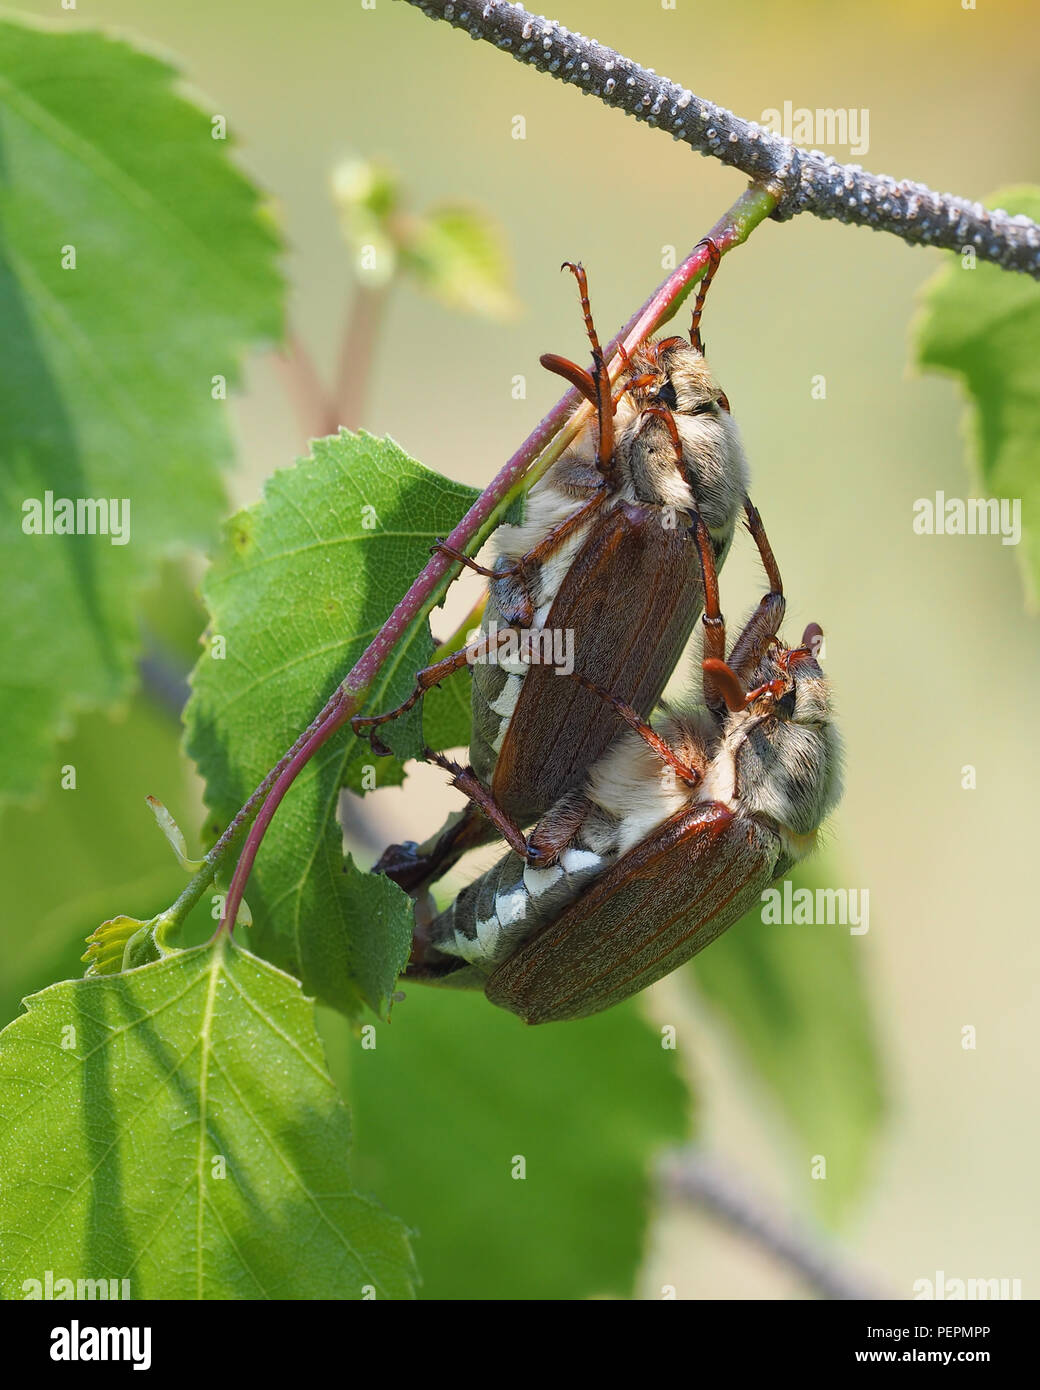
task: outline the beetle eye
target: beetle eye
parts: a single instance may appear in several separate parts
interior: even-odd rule
[[[677,398],[674,384],[667,379],[662,386],[658,389],[656,398],[659,403],[673,410],[677,408]]]
[[[776,710],[779,715],[786,719],[791,719],[794,715],[796,699],[795,690],[793,686],[776,702]]]

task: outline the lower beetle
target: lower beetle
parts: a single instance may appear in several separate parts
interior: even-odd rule
[[[446,912],[418,924],[407,977],[484,990],[489,1000],[533,1023],[581,1018],[608,1008],[670,973],[718,937],[757,901],[762,890],[813,848],[819,826],[840,797],[840,741],[830,713],[828,684],[815,657],[821,630],[811,624],[798,647],[790,648],[777,637],[784,604],[774,591],[766,596],[723,661],[725,638],[710,543],[702,526],[697,536],[705,578],[704,704],[670,717],[661,736],[605,691],[601,693],[631,726],[593,767],[582,790],[563,796],[535,827],[524,855],[513,852],[460,893]]]

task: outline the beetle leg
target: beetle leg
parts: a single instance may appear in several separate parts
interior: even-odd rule
[[[498,571],[480,565],[464,553],[450,546],[444,541],[438,539],[430,549],[430,554],[439,553],[444,555],[485,578],[494,578],[498,576],[518,572],[516,566],[509,570]]]
[[[578,672],[570,672],[570,677],[608,703],[660,758],[665,764],[673,769],[679,779],[692,788],[702,779],[702,772],[686,763],[676,755],[670,746],[638,713],[635,709]]]
[[[572,791],[564,795],[535,825],[528,838],[528,859],[535,852],[539,866],[547,866],[556,862],[562,852],[569,846],[584,823],[592,806],[591,800],[579,793]]]
[[[614,452],[614,409],[609,375],[592,316],[585,270],[581,264],[564,262],[561,268],[570,270],[577,281],[586,330],[592,350],[593,366],[591,377],[595,395],[591,398],[596,407],[598,428],[596,466],[605,478],[612,481],[615,475]],[[550,370],[556,370],[562,359],[554,359],[550,354]],[[567,378],[581,390],[582,386],[572,377]]]
[[[681,476],[685,477],[685,472],[683,466],[683,446],[673,413],[667,406],[655,404],[644,407],[639,428],[640,433],[648,424],[647,417],[655,417],[663,421],[670,436],[675,454],[675,462]]]
[[[418,846],[412,843],[389,846],[371,872],[383,873],[404,890],[416,896],[453,867],[467,851],[487,842],[489,838],[489,823],[500,829],[498,814],[485,813],[485,807],[496,807],[491,793],[481,786],[470,769],[463,769],[445,759],[434,757],[434,761],[453,774],[454,785],[471,797],[469,805],[434,841]],[[530,863],[542,868],[554,863],[571,842],[584,821],[591,803],[577,792],[565,794],[540,820],[526,839],[509,818],[504,818],[510,829],[510,844]]]
[[[506,593],[496,593],[495,600],[502,616],[512,627],[530,628],[534,614],[534,603],[530,588],[524,577],[528,570],[543,563],[548,556],[552,555],[574,530],[585,523],[602,504],[611,492],[602,481],[590,497],[548,532],[542,539],[511,566],[491,572],[492,581],[515,580],[514,584],[504,585]]]
[[[603,504],[610,492],[607,486],[601,483],[588,499],[546,533],[542,539],[509,568],[496,571],[493,577],[504,577],[519,574],[533,564],[539,564],[556,550],[562,541],[581,525]]]
[[[752,698],[764,692],[758,690],[751,696],[745,690],[739,678],[725,661],[717,658],[707,658],[703,661],[704,681],[705,690],[709,689],[709,676],[711,688],[729,711],[734,712],[743,711]]]
[[[783,595],[783,585],[776,560],[764,529],[760,514],[747,495],[745,495],[744,504],[747,527],[756,543],[765,569],[771,592]]]
[[[694,518],[692,529],[700,557],[704,602],[702,621],[704,632],[703,654],[706,659],[716,658],[721,659],[725,657],[725,621],[721,611],[716,559],[708,528],[698,513]]]
[[[718,667],[724,664],[726,640],[725,623],[720,604],[716,558],[707,526],[698,513],[694,519],[692,529],[700,558],[704,603],[702,618],[703,633],[702,670],[703,693],[706,706],[720,723],[725,717],[724,710],[729,705],[728,690],[719,677]]]
[[[540,541],[510,566],[492,569],[479,565],[468,556],[439,539],[431,549],[431,553],[440,552],[484,577],[494,580],[518,577],[533,565],[539,564],[556,550],[561,542],[575,529],[586,521],[591,514],[604,502],[610,490],[601,482],[592,495],[546,534]]]
[[[647,372],[630,378],[627,382],[616,391],[612,398],[612,403],[615,408],[626,394],[635,393],[654,383],[657,379],[656,373]]]
[[[441,754],[426,749],[427,757],[451,775],[452,785],[464,793],[501,834],[514,851],[532,863],[537,862],[537,856],[532,860],[530,847],[523,832],[514,820],[505,813],[495,800],[492,794],[479,780],[471,767],[464,767]]]
[[[758,665],[766,646],[778,633],[785,611],[785,601],[781,576],[759,514],[748,497],[744,502],[747,527],[757,545],[770,587],[734,644],[729,657],[729,664],[742,680],[749,680]]]
[[[410,842],[388,846],[371,871],[383,873],[404,890],[415,896],[449,871],[468,850],[486,842],[492,836],[487,821],[472,801],[435,837],[421,845]]]
[[[355,715],[351,720],[351,727],[357,736],[365,736],[365,732],[399,717],[415,706],[429,688],[434,687],[450,675],[495,650],[509,638],[507,629],[490,634],[485,634],[478,640],[416,673],[416,684],[412,693],[401,705],[380,715],[370,716]],[[372,747],[382,757],[381,746],[375,739]]]
[[[700,330],[700,324],[705,298],[721,260],[721,250],[712,238],[707,238],[701,243],[707,246],[709,253],[709,265],[705,272],[698,289],[692,316],[690,334],[690,345],[705,356],[705,349]]]
[[[528,839],[518,825],[498,804],[493,795],[479,780],[471,767],[463,767],[442,755],[426,750],[429,758],[452,775],[452,784],[470,798],[472,804],[503,836],[511,848],[532,867],[541,868],[551,865],[572,840],[583,822],[590,803],[578,794],[565,795],[539,822]],[[479,843],[477,836],[471,836],[471,843]],[[464,825],[468,818],[464,816],[459,825]]]
[[[579,263],[563,262],[560,268],[570,270],[577,281],[586,330],[590,343],[594,362],[598,360],[602,362],[603,356],[592,316],[588,293],[587,276],[583,265]]]
[[[517,561],[507,568],[492,570],[478,565],[467,556],[440,541],[431,549],[439,550],[492,580],[515,580],[509,599],[500,601],[498,606],[510,628],[530,626],[534,613],[534,603],[523,575],[530,566],[536,566],[555,551],[566,538],[600,508],[611,491],[604,480],[596,490]],[[418,672],[414,691],[399,707],[377,716],[354,716],[350,724],[357,735],[400,716],[412,708],[426,691],[456,671],[492,651],[491,635],[485,634],[479,641]],[[494,635],[494,648],[509,640],[509,629],[502,629]],[[376,739],[372,747],[379,756],[381,746]]]

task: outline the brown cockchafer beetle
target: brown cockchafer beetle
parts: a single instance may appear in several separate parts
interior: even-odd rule
[[[424,691],[464,665],[471,665],[473,722],[469,769],[435,756],[472,800],[424,845],[391,845],[374,868],[416,894],[450,868],[466,850],[495,837],[486,809],[491,802],[516,824],[528,825],[578,784],[622,728],[621,716],[594,693],[603,688],[645,718],[653,710],[703,608],[701,565],[690,532],[698,515],[706,526],[716,568],[726,557],[742,506],[764,559],[769,551],[759,517],[747,497],[747,467],[736,424],[705,360],[700,328],[704,299],[720,257],[711,241],[712,261],[698,292],[689,336],[649,341],[624,359],[625,384],[614,394],[593,322],[583,269],[569,264],[578,282],[593,361],[591,372],[555,355],[543,355],[542,364],[565,378],[596,406],[596,418],[530,492],[522,525],[499,527],[497,565],[489,570],[452,551],[453,557],[490,578],[489,597],[479,641],[418,674],[416,690],[399,710],[352,720],[356,732],[370,731],[415,704]],[[543,635],[566,634],[579,680],[564,679],[544,657],[515,660],[497,659],[498,642],[532,628]]]
[[[568,793],[542,818],[530,838],[459,894],[447,910],[417,925],[407,977],[458,987],[483,988],[489,1000],[533,1023],[577,1019],[601,1011],[641,990],[691,959],[758,901],[762,890],[813,848],[819,826],[840,797],[840,742],[830,714],[829,687],[815,657],[821,630],[811,624],[798,647],[788,648],[777,635],[785,604],[774,588],[761,602],[724,661],[725,637],[709,538],[700,523],[697,538],[705,574],[703,705],[669,716],[659,735],[620,702],[600,692],[630,726],[592,768],[581,791]]]

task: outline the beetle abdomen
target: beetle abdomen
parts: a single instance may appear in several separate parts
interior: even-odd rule
[[[689,793],[658,774],[656,756],[633,734],[620,738],[591,783],[591,797],[559,800],[538,826],[551,842],[562,828],[568,837],[557,862],[544,869],[530,868],[517,853],[510,853],[460,892],[454,902],[424,930],[424,946],[436,955],[463,960],[487,976],[533,936],[554,922],[616,864],[629,847],[651,835],[658,826],[670,820],[688,801]],[[683,754],[697,762],[695,733],[686,728],[679,741]],[[642,794],[632,799],[632,785],[640,785]],[[574,815],[581,816],[573,831],[567,828]]]
[[[486,784],[490,781],[496,759],[522,688],[527,665],[497,661],[477,662],[472,669],[472,719],[470,763],[479,779]],[[481,630],[487,634],[493,622],[500,631],[506,626],[495,598],[495,585],[492,581]]]
[[[443,954],[461,958],[486,975],[513,953],[526,938],[556,918],[610,862],[610,857],[577,846],[564,851],[558,863],[546,869],[531,869],[515,854],[508,855],[475,882],[462,889],[452,905],[435,920],[428,932],[429,944]]]

